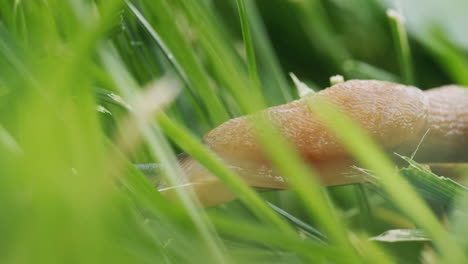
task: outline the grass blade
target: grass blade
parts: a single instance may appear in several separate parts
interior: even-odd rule
[[[412,160],[411,158],[400,156],[403,159],[408,162],[410,166],[399,171],[415,188],[421,195],[423,197],[432,203],[443,205],[451,205],[453,201],[456,201],[464,195],[468,194],[468,188],[448,178],[438,176],[423,166]]]
[[[393,10],[388,10],[387,15],[388,19],[389,19],[395,46],[397,51],[400,68],[403,83],[410,85],[414,85],[414,77],[412,59],[407,35],[406,30],[404,24],[404,18],[402,14],[397,11]]]
[[[271,203],[268,203],[270,207],[278,213],[287,219],[299,228],[303,229],[303,230],[308,232],[313,238],[319,240],[317,241],[323,242],[328,239],[326,236],[316,229],[297,218],[285,211]]]
[[[135,108],[134,117],[137,122],[138,128],[144,136],[150,145],[153,155],[158,159],[169,182],[174,185],[180,184],[182,172],[181,172],[174,155],[168,143],[156,125],[148,121],[148,116],[153,107],[148,108],[148,102],[137,102],[134,94],[138,94],[137,89],[137,85],[123,68],[115,55],[108,52],[105,50],[113,50],[111,46],[107,48],[101,51],[102,60],[106,67],[117,84],[119,89],[129,102],[134,102]],[[209,249],[207,253],[211,256],[212,260],[220,263],[224,263],[228,262],[223,253],[222,244],[211,226],[203,220],[203,212],[200,212],[196,203],[187,192],[176,191],[178,198],[182,201],[182,205],[190,216],[191,220],[197,228],[199,233],[207,247]],[[169,91],[174,89],[167,88]],[[145,98],[147,100],[152,98]]]
[[[265,86],[263,90],[265,96],[270,104],[277,105],[283,103],[292,101],[293,97],[291,92],[291,88],[288,82],[285,74],[282,70],[280,64],[271,44],[266,31],[265,26],[260,15],[255,1],[244,1],[252,30],[251,36],[254,36],[256,51],[258,55],[260,68],[259,73]]]
[[[370,240],[372,240],[384,242],[398,242],[421,241],[429,241],[430,237],[423,231],[419,229],[392,229],[394,230],[389,230],[377,236],[370,238]]]
[[[168,136],[178,144],[191,156],[199,161],[203,165],[223,181],[229,189],[238,196],[244,203],[248,207],[261,219],[266,222],[270,222],[285,232],[291,233],[292,229],[268,207],[258,195],[240,178],[231,170],[226,167],[215,155],[199,142],[192,137],[189,133],[162,114],[158,119],[161,127]]]
[[[247,13],[245,5],[244,0],[236,0],[238,7],[241,24],[246,54],[247,58],[249,75],[252,83],[256,90],[260,91],[261,87],[260,81],[258,75],[256,58],[255,57],[254,44],[253,46],[252,38],[250,32],[250,27]]]
[[[214,92],[210,83],[206,76],[206,74],[194,56],[191,49],[187,44],[176,26],[171,23],[167,23],[161,24],[160,30],[165,29],[164,34],[168,41],[178,53],[174,55],[155,29],[137,8],[132,3],[127,2],[128,7],[158,45],[181,78],[187,85],[191,91],[200,93],[200,98],[203,102],[215,124],[219,124],[229,119],[229,115],[219,99]],[[161,14],[165,14],[165,19],[171,20],[171,11],[163,1],[146,4],[149,10],[158,10]],[[188,72],[184,69],[190,69]]]

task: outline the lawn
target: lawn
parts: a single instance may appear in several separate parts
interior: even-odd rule
[[[437,1],[329,0],[61,0],[23,1],[0,0],[0,211],[0,263],[369,263],[468,263],[468,192],[464,186],[468,156],[451,157],[442,164],[425,164],[416,154],[386,152],[360,126],[334,107],[324,104],[315,109],[329,129],[356,162],[348,172],[365,176],[366,182],[325,187],[319,184],[320,174],[308,165],[270,121],[254,114],[265,108],[288,103],[344,80],[358,79],[396,82],[425,90],[447,84],[468,86],[468,37],[466,33],[468,2],[461,0]],[[253,188],[202,141],[206,133],[230,119],[253,114],[256,137],[271,165],[287,179],[289,190]],[[201,164],[216,177],[220,187],[199,191],[208,197],[223,196],[227,191],[238,198],[206,207],[195,198],[181,166],[182,156],[189,156]],[[170,200],[163,191],[172,187]]]

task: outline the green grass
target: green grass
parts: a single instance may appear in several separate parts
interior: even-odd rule
[[[394,44],[397,49],[399,64],[400,69],[403,82],[409,85],[413,85],[415,81],[414,80],[413,68],[411,54],[406,30],[404,25],[405,19],[403,15],[397,11],[390,9],[387,12],[387,13],[395,44]]]
[[[408,4],[401,9],[408,21],[392,20],[389,26],[386,10],[392,7],[373,0],[331,1],[235,0],[223,1],[200,0],[20,1],[0,0],[0,166],[0,235],[0,263],[425,263],[421,256],[434,256],[433,263],[465,263],[468,246],[466,216],[468,201],[463,186],[438,178],[413,161],[399,173],[394,163],[360,128],[327,104],[310,106],[343,142],[362,168],[379,177],[371,187],[367,184],[326,188],[320,186],[316,173],[303,163],[299,155],[261,115],[253,115],[257,136],[276,169],[289,179],[291,191],[256,192],[201,142],[204,133],[231,118],[297,99],[295,83],[287,77],[291,71],[303,82],[322,89],[328,86],[330,76],[339,74],[345,77],[400,81],[425,89],[448,83],[467,84],[468,70],[467,49],[451,29],[452,24],[428,20]],[[189,188],[177,188],[175,200],[166,200],[152,184],[155,178],[148,178],[131,164],[156,163],[158,181],[171,185],[182,185],[183,177],[176,155],[182,152],[190,154],[221,180],[240,199],[204,210],[191,196]],[[424,234],[431,242],[418,241],[389,243],[369,239],[390,230],[407,229],[409,234]],[[464,4],[453,0],[446,4],[459,7]],[[95,111],[99,105],[108,111]]]

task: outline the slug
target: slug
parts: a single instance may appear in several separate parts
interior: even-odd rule
[[[350,168],[355,162],[332,132],[308,109],[318,100],[328,100],[364,128],[371,137],[389,153],[396,152],[403,155],[410,155],[420,145],[415,159],[420,162],[454,162],[468,159],[468,97],[463,87],[451,85],[423,91],[415,87],[382,81],[368,80],[351,80],[336,84],[326,89],[292,102],[264,110],[260,113],[277,125],[284,136],[297,150],[305,162],[318,172],[321,183],[325,186],[341,185],[363,181],[362,176],[349,177]],[[257,188],[280,189],[288,189],[287,180],[276,174],[256,138],[250,115],[229,120],[207,133],[204,138],[205,144],[228,164],[250,185]],[[180,163],[195,194],[204,206],[211,206],[234,199],[234,195],[213,175],[204,167],[191,158],[186,158]],[[164,195],[171,196],[172,187],[160,190]]]

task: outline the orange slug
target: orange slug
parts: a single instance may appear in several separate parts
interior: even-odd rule
[[[306,163],[317,171],[324,186],[342,185],[362,181],[362,177],[349,177],[350,167],[355,163],[340,142],[326,126],[320,122],[309,109],[308,105],[313,105],[315,100],[326,100],[336,106],[364,128],[371,137],[389,153],[396,152],[406,156],[413,152],[426,134],[415,159],[421,162],[452,162],[468,159],[468,95],[463,87],[451,85],[423,91],[415,87],[382,81],[368,80],[351,80],[336,84],[326,89],[290,103],[269,108],[260,113],[277,125],[285,138],[296,148]],[[249,115],[229,120],[207,133],[204,138],[205,143],[229,165],[251,186],[261,188],[287,189],[287,180],[274,172],[255,135]],[[181,165],[194,192],[204,206],[215,205],[235,198],[219,180],[200,164],[191,158],[187,158],[182,161]],[[170,195],[171,188],[160,190]]]

